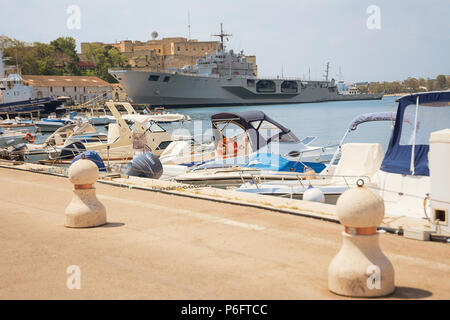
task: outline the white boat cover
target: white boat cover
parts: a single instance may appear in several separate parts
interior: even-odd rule
[[[384,157],[384,153],[380,144],[378,143],[347,143],[342,146],[342,154],[338,164],[334,173],[335,176],[363,176],[372,177],[380,167]]]

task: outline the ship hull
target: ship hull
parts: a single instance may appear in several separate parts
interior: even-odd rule
[[[33,99],[21,101],[0,104],[0,113],[5,114],[13,115],[21,113],[34,112],[38,111],[44,113],[42,114],[47,114],[51,113],[56,112],[59,107],[61,107],[61,103],[54,99],[50,98],[42,98],[38,99]]]
[[[287,104],[333,101],[360,100],[382,99],[382,95],[367,94],[355,95],[343,95],[338,93],[336,87],[325,81],[304,81],[294,80],[299,84],[297,92],[282,92],[281,88],[284,81],[295,81],[282,79],[270,79],[276,86],[274,92],[258,92],[253,82],[248,83],[248,78],[242,77],[233,77],[225,78],[167,73],[130,70],[118,70],[110,72],[122,85],[135,104],[145,104],[154,106],[175,107],[229,106],[240,105]],[[255,83],[260,79],[254,79]]]

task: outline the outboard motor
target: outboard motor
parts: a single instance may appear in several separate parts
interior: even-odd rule
[[[71,164],[83,158],[89,160],[90,160],[96,164],[100,172],[106,172],[106,168],[104,163],[102,159],[98,153],[92,150],[88,150],[90,151],[86,151],[76,156],[71,162]]]
[[[60,159],[65,160],[73,158],[78,155],[86,151],[84,144],[78,141],[68,145],[63,148],[60,154]]]
[[[155,155],[150,152],[146,152],[133,158],[133,160],[128,164],[128,168],[125,174],[129,176],[146,177],[146,178],[159,179],[163,173],[163,168],[161,162]]]

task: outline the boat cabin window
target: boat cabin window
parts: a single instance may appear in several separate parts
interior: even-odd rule
[[[145,125],[149,131],[153,133],[162,132],[166,132],[166,130],[159,126],[156,122],[150,121],[148,122],[146,122]]]
[[[159,75],[150,75],[148,79],[150,81],[158,81],[159,79]]]
[[[163,80],[163,82],[169,82],[170,78],[170,76],[165,76]]]
[[[268,80],[261,80],[257,82],[256,87],[257,92],[275,92],[276,90],[276,86],[274,81]]]
[[[247,86],[250,87],[255,87],[255,80],[253,79],[247,79]]]
[[[404,112],[403,119],[402,130],[400,138],[400,145],[411,145],[414,143],[417,145],[428,145],[429,143],[430,135],[432,132],[442,130],[450,127],[450,105],[446,102],[440,102],[438,106],[438,102],[432,106],[418,105],[417,122],[415,141],[414,140],[414,132],[416,109],[416,105],[414,104],[407,106]]]
[[[163,150],[167,148],[168,146],[172,141],[164,141],[162,142],[158,145],[156,149],[159,150]]]
[[[297,93],[298,91],[298,85],[296,81],[283,81],[281,85],[281,92],[286,93]]]

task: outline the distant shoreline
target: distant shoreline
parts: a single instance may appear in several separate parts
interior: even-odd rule
[[[399,97],[405,96],[411,94],[409,93],[396,93],[392,94],[385,94],[382,96],[401,96]]]

